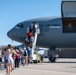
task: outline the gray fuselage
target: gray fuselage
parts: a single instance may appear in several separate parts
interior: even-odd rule
[[[63,33],[62,26],[62,19],[59,17],[44,17],[42,18],[37,18],[28,20],[21,22],[18,24],[7,33],[9,34],[7,34],[10,39],[11,37],[11,39],[19,42],[24,43],[24,40],[27,32],[27,28],[29,27],[32,22],[38,22],[39,23],[40,33],[38,36],[37,42],[37,46],[44,47],[48,47],[63,48],[76,48],[76,33]],[[23,27],[19,27],[21,28],[17,27],[19,25],[23,25]]]

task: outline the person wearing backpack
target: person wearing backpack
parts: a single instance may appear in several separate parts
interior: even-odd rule
[[[31,55],[31,48],[28,46],[26,46],[26,48],[28,56],[28,63],[30,63]]]
[[[27,50],[24,48],[23,60],[23,65],[24,67],[26,63],[28,66],[28,57]]]

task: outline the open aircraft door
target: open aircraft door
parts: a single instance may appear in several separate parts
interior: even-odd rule
[[[62,22],[63,33],[76,33],[76,0],[62,0],[61,6],[61,10]]]

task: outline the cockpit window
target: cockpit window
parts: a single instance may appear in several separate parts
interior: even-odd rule
[[[24,28],[24,25],[23,24],[19,24],[15,26],[18,28]]]
[[[23,28],[25,26],[22,24],[21,23],[20,28]]]
[[[19,27],[19,25],[16,26]]]

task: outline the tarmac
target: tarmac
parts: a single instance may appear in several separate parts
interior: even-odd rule
[[[56,63],[52,63],[47,60],[49,59],[44,59],[44,61],[42,63],[34,64],[35,63],[23,66],[21,64],[20,68],[18,68],[12,71],[11,74],[12,75],[76,75],[76,59],[58,59]],[[0,70],[0,75],[5,75],[5,70]]]

